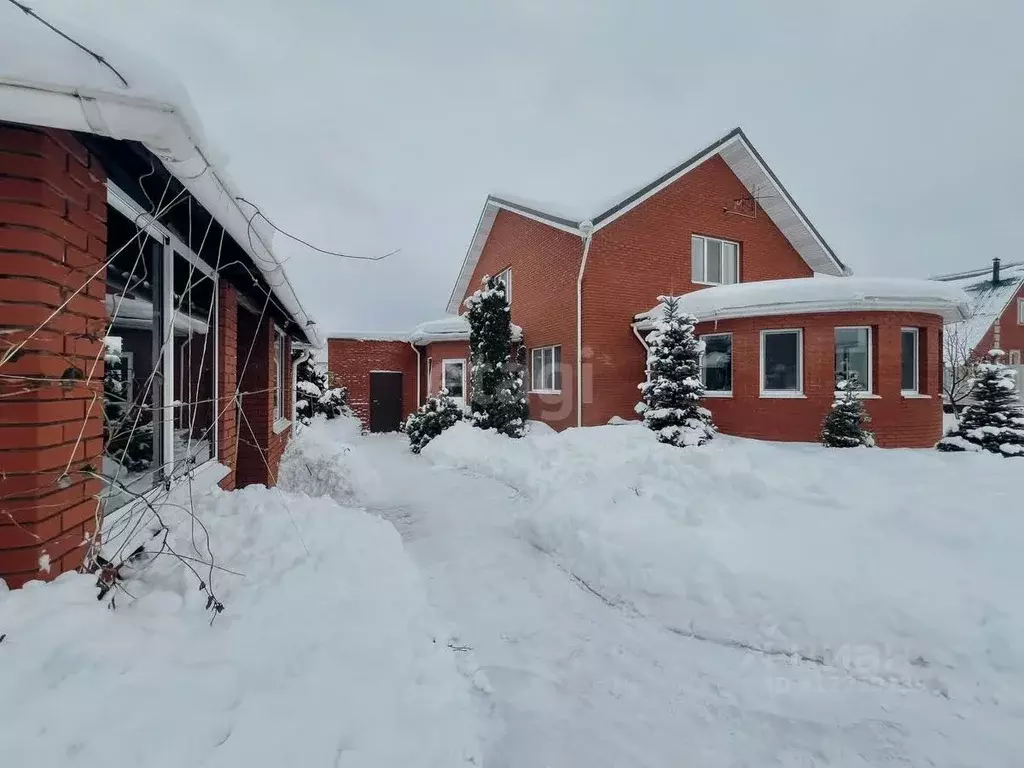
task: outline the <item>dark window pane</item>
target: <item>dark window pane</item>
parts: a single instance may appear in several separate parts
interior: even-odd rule
[[[870,332],[868,328],[843,328],[835,330],[835,380],[855,378],[859,389],[866,391],[870,390],[869,370],[870,344],[869,340]]]
[[[162,311],[159,299],[161,294],[163,247],[162,243],[140,232],[133,223],[113,209],[108,208],[108,252],[113,258],[107,269],[105,304],[109,325],[104,341],[104,372],[103,429],[104,451],[101,472],[107,486],[103,493],[103,510],[108,513],[163,482],[163,471],[160,410],[162,406]]]
[[[901,333],[901,389],[905,391],[916,391],[918,386],[917,380],[918,372],[918,356],[917,347],[918,341],[917,332],[906,330]]]
[[[456,362],[446,362],[444,365],[444,385],[448,392],[449,396],[456,398],[460,398],[464,397],[463,378],[464,363],[460,361]]]
[[[705,278],[704,257],[704,239],[697,236],[691,236],[692,281],[697,282],[704,282]]]
[[[531,389],[536,391],[543,388],[542,367],[543,353],[543,349],[534,349],[531,354]]]
[[[554,357],[553,389],[557,391],[561,391],[562,382],[561,359],[561,350],[560,346],[556,346],[553,351]]]
[[[799,389],[799,347],[798,332],[785,332],[783,333],[769,333],[764,335],[764,389],[768,391],[795,391]]]
[[[706,246],[707,250],[706,265],[707,272],[706,277],[706,282],[713,283],[720,283],[722,280],[722,241],[711,239],[706,239]]]
[[[732,341],[731,335],[715,335],[704,337],[705,347],[703,362],[704,386],[708,391],[725,392],[731,391],[732,387],[731,349]]]

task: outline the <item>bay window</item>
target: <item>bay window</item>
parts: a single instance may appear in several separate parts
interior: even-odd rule
[[[691,278],[694,283],[715,285],[726,284],[734,284],[739,282],[739,243],[694,234],[691,238]]]
[[[901,333],[901,392],[905,394],[919,394],[920,369],[919,350],[919,328],[902,328]]]
[[[857,388],[866,393],[872,393],[872,335],[870,327],[841,327],[834,330],[835,350],[835,379],[837,383],[841,380],[854,381]]]
[[[550,346],[546,347],[533,349],[531,353],[531,391],[537,392],[556,393],[561,391],[561,346]]]
[[[803,396],[802,332],[799,328],[784,330],[761,330],[760,347],[761,397],[790,397]]]
[[[701,359],[701,377],[707,396],[730,396],[732,392],[732,334],[728,333],[704,335],[700,337],[705,346]]]

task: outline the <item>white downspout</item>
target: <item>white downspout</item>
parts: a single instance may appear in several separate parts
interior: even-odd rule
[[[576,293],[576,375],[577,391],[576,395],[577,427],[582,427],[582,395],[583,391],[582,372],[582,285],[594,229],[591,221],[584,221],[579,226],[579,231],[583,240],[583,248],[581,262],[577,280]]]
[[[414,410],[418,410],[421,404],[421,355],[417,347],[413,342],[409,342],[416,356],[416,405]]]
[[[650,381],[650,372],[646,362],[650,352],[649,346],[646,341],[645,337],[641,335],[636,323],[632,323],[631,328],[633,333],[645,350],[645,370],[646,380]]]

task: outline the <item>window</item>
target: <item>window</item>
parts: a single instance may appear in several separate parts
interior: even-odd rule
[[[700,336],[705,345],[701,361],[701,378],[705,388],[706,394],[722,396],[732,394],[732,334],[712,334]]]
[[[119,189],[108,187],[108,259],[105,304],[108,326],[104,336],[103,447],[101,473],[106,486],[101,495],[104,513],[115,510],[180,477],[216,457],[217,276],[212,268],[175,234],[146,214]]]
[[[1018,324],[1024,325],[1024,298],[1018,298]]]
[[[868,393],[872,392],[871,327],[835,328],[835,381],[855,378],[859,389]]]
[[[431,396],[432,390],[432,358],[428,356],[426,367],[427,391],[427,397]]]
[[[1019,366],[1021,365],[1021,350],[1010,350],[1008,361],[1010,365]]]
[[[462,400],[465,396],[465,361],[461,359],[459,360],[444,360],[443,365],[443,386],[447,391],[449,396],[455,399]]]
[[[285,361],[285,335],[275,327],[274,350],[275,384],[273,388],[274,404],[274,415],[275,421],[280,421],[285,419],[284,397],[286,376]]]
[[[560,346],[545,347],[533,349],[531,353],[531,390],[535,392],[561,392],[561,350]]]
[[[919,392],[919,330],[915,328],[903,328],[901,332],[901,392],[908,394],[915,394]]]
[[[502,272],[495,276],[496,281],[501,282],[505,285],[506,293],[506,300],[508,305],[511,306],[512,300],[512,277],[511,268],[509,267],[502,271]]]
[[[693,283],[710,284],[733,284],[739,282],[739,247],[738,243],[707,237],[694,235],[691,239],[692,279]]]
[[[802,330],[766,330],[761,332],[761,361],[762,381],[761,392],[762,396],[796,396],[802,394]]]

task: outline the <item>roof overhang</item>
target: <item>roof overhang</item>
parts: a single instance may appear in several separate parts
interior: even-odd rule
[[[852,272],[835,254],[744,134],[741,128],[737,128],[656,179],[592,218],[576,220],[553,214],[511,199],[491,195],[487,198],[447,307],[448,312],[457,312],[488,238],[499,210],[506,210],[582,238],[588,228],[595,234],[713,157],[720,155],[751,195],[758,195],[757,202],[806,263],[815,273],[833,276],[849,276]],[[767,189],[771,195],[761,195]]]
[[[680,296],[679,309],[696,317],[699,322],[757,317],[845,312],[912,312],[937,315],[947,324],[962,321],[970,311],[969,299],[962,290],[934,281],[913,279],[848,277],[843,279],[827,278],[802,278],[744,283],[700,290]],[[634,325],[640,331],[652,330],[663,312],[664,304],[658,304],[649,311],[636,315]]]
[[[145,146],[218,222],[247,254],[263,275],[284,312],[293,318],[313,345],[322,348],[323,338],[303,308],[271,245],[273,231],[259,222],[251,221],[252,212],[242,210],[237,191],[213,162],[184,110],[173,104],[147,98],[79,87],[24,81],[0,74],[0,120],[98,135],[116,139],[136,141]]]

